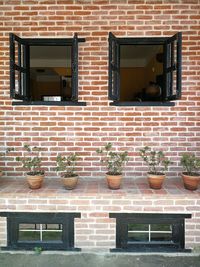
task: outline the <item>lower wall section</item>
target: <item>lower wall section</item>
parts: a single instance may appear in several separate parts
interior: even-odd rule
[[[4,180],[0,185],[0,211],[15,212],[77,212],[81,213],[81,218],[75,218],[75,247],[83,249],[99,249],[107,251],[111,248],[115,248],[116,230],[116,220],[113,218],[109,218],[109,213],[188,213],[192,215],[192,219],[185,219],[185,234],[186,248],[192,248],[200,246],[200,190],[193,192],[188,191],[183,188],[178,180],[167,182],[162,190],[153,190],[149,189],[145,179],[135,181],[128,179],[124,181],[122,189],[113,191],[108,189],[104,180],[88,180],[80,181],[77,188],[72,191],[65,190],[60,184],[58,180],[46,180],[43,188],[35,191],[28,189],[25,180]],[[0,246],[6,246],[6,222],[5,218],[0,217]]]
[[[183,255],[171,254],[165,255],[163,254],[157,255],[123,254],[105,254],[85,253],[81,253],[71,254],[73,253],[59,254],[53,252],[53,254],[47,253],[39,255],[27,254],[5,253],[0,253],[0,266],[2,267],[13,266],[17,267],[26,266],[33,267],[37,266],[48,267],[53,267],[57,266],[62,267],[92,267],[96,266],[101,267],[154,267],[199,267],[200,257],[199,255],[195,255],[181,254]]]

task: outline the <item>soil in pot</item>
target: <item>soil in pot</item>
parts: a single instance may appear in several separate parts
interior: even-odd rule
[[[32,175],[31,176],[28,172],[27,174],[27,181],[30,189],[37,189],[41,188],[44,178],[44,174]]]
[[[106,174],[106,178],[108,186],[110,189],[115,190],[120,189],[122,177],[122,175],[114,175]]]
[[[70,190],[72,190],[76,188],[78,181],[78,177],[79,179],[78,174],[77,176],[69,177],[64,177],[63,175],[62,180],[63,184],[65,188],[65,189]]]
[[[198,174],[194,174],[193,176],[189,175],[186,173],[182,173],[182,177],[185,189],[190,190],[192,191],[197,190],[200,180],[200,175]]]
[[[150,188],[155,189],[161,189],[165,178],[165,175],[163,174],[156,174],[158,175],[148,173],[148,181]]]

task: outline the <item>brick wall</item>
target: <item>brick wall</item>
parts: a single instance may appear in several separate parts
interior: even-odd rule
[[[0,185],[0,211],[15,212],[76,212],[81,213],[81,218],[75,218],[75,246],[84,249],[98,249],[107,250],[111,248],[115,248],[116,227],[116,223],[115,219],[109,217],[109,213],[167,213],[184,214],[188,213],[192,215],[192,219],[186,219],[185,232],[185,238],[186,248],[194,248],[200,246],[200,190],[193,192],[185,190],[181,184],[173,179],[166,181],[163,190],[153,190],[149,189],[145,178],[136,180],[125,178],[122,189],[114,191],[107,189],[104,179],[90,179],[80,180],[77,188],[72,191],[68,191],[62,188],[59,179],[46,179],[45,183],[42,189],[36,191],[28,189],[23,179],[12,181],[3,181]],[[0,218],[0,246],[5,246],[7,238],[6,235],[6,223],[5,218]]]
[[[170,171],[169,176],[177,176],[180,169],[178,165],[180,153],[187,151],[199,153],[200,145],[200,112],[199,51],[200,47],[199,38],[199,14],[200,6],[198,0],[178,0],[164,1],[140,0],[68,0],[64,1],[58,0],[8,0],[0,0],[0,7],[0,146],[13,146],[20,152],[25,143],[42,146],[45,150],[44,157],[44,163],[49,177],[57,175],[53,171],[56,152],[72,152],[77,151],[81,157],[79,172],[81,176],[94,177],[102,175],[99,165],[99,159],[95,152],[98,147],[110,141],[119,149],[128,149],[131,159],[126,169],[126,176],[142,176],[146,170],[136,152],[143,146],[148,145],[163,148],[175,163]],[[109,106],[108,96],[108,34],[111,30],[117,37],[138,36],[170,36],[179,31],[183,31],[183,66],[182,87],[183,93],[182,100],[177,102],[175,107],[117,107]],[[79,45],[79,100],[88,102],[86,107],[30,106],[12,106],[12,102],[9,97],[9,48],[8,35],[10,31],[22,37],[72,37],[74,32],[78,32],[79,37],[86,37],[86,42]],[[7,176],[22,177],[22,169],[11,157],[4,167]]]

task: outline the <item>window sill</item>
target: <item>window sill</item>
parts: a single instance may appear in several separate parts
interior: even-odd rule
[[[175,106],[175,103],[173,102],[168,102],[152,101],[137,102],[135,101],[126,101],[116,102],[118,101],[114,102],[116,101],[110,103],[110,106]]]
[[[35,105],[52,106],[86,106],[86,102],[81,102],[65,101],[18,101],[14,102],[13,100],[12,105]]]

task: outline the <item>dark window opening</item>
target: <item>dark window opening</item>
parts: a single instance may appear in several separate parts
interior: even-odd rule
[[[7,247],[1,249],[25,249],[29,250],[34,248],[38,246],[45,250],[81,250],[74,247],[74,219],[80,217],[80,213],[23,213],[1,212],[0,216],[7,217]]]
[[[82,38],[78,38],[76,33],[73,38],[57,39],[32,39],[20,38],[14,34],[10,34],[10,82],[11,98],[21,100],[25,103],[26,102],[41,104],[46,102],[53,103],[59,103],[63,102],[67,103],[78,103],[78,42],[86,41]]]
[[[109,215],[112,218],[116,218],[116,249],[112,249],[111,251],[151,251],[159,252],[160,251],[168,252],[179,251],[187,251],[185,248],[185,218],[191,218],[191,214],[115,214],[113,213]]]
[[[30,46],[30,90],[31,94],[30,98],[34,101],[62,101],[66,100],[70,101],[72,98],[72,89],[71,87],[72,83],[71,58],[71,54],[72,46]]]
[[[141,104],[148,103],[162,103],[172,100],[176,100],[181,98],[181,47],[182,37],[181,33],[178,33],[172,37],[168,38],[165,37],[161,38],[154,37],[150,38],[117,38],[111,32],[109,35],[109,99],[114,101],[115,104],[124,103],[130,104],[131,103]]]

